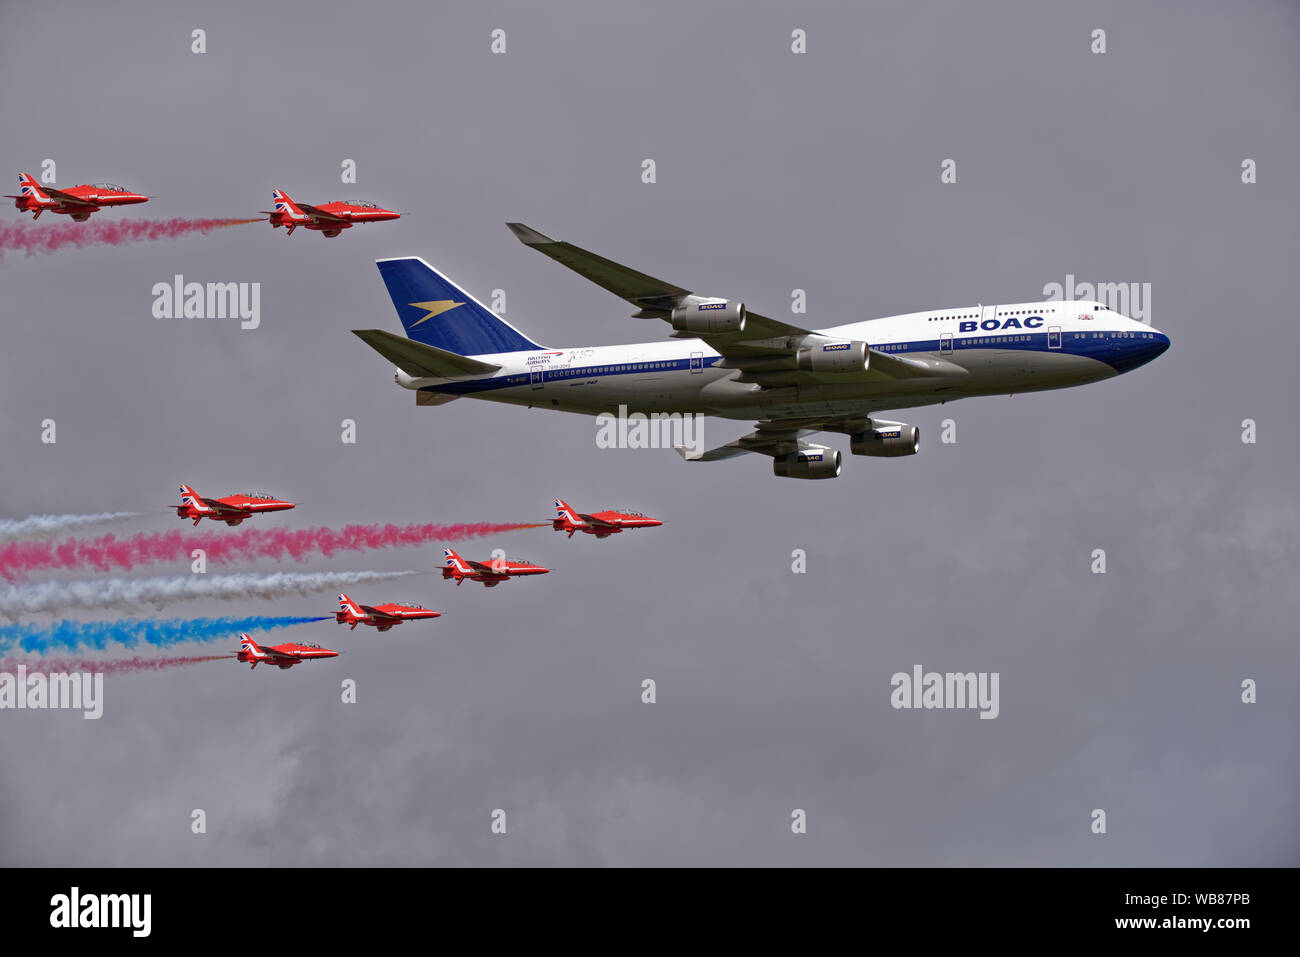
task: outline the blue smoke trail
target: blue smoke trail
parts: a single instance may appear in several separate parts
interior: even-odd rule
[[[0,650],[6,651],[16,645],[26,651],[45,652],[53,650],[102,649],[109,645],[167,647],[185,642],[221,639],[236,641],[240,632],[266,631],[306,623],[333,620],[333,617],[248,616],[188,619],[126,619],[114,621],[60,621],[49,624],[16,624],[0,625]]]

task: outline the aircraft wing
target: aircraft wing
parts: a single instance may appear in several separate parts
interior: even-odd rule
[[[589,280],[614,293],[639,309],[638,318],[667,318],[680,301],[691,295],[691,291],[645,274],[568,243],[554,240],[521,223],[507,223],[520,241],[566,266]],[[771,337],[808,335],[809,331],[748,311],[745,332],[715,337],[726,344],[736,345],[741,340],[756,340]],[[712,337],[701,337],[713,345]]]
[[[964,373],[961,368],[945,360],[904,357],[869,349],[867,368],[856,372],[823,373],[800,370],[795,362],[799,349],[835,341],[825,335],[747,310],[744,331],[700,334],[674,331],[674,338],[699,338],[723,356],[723,368],[738,369],[737,380],[770,387],[812,382],[843,382],[849,379],[886,382],[893,380]],[[687,303],[696,293],[647,275],[566,242],[556,241],[521,223],[506,224],[521,241],[637,307],[634,317],[670,319],[673,310]]]
[[[297,663],[302,659],[298,656],[293,654],[287,654],[276,650],[272,648],[261,648],[262,653],[267,656],[267,663],[278,663],[282,662]]]
[[[51,198],[66,204],[89,206],[97,206],[98,204],[94,202],[54,188],[46,186],[40,187],[44,193]]]
[[[826,447],[803,441],[801,437],[820,431],[832,431],[829,422],[814,422],[802,420],[767,420],[756,423],[755,431],[722,446],[705,451],[695,451],[680,447],[675,448],[686,461],[715,461],[753,452],[781,458],[794,452],[821,449]]]
[[[874,420],[865,415],[830,418],[796,418],[756,422],[755,431],[722,446],[705,451],[698,451],[676,446],[679,454],[687,461],[715,461],[753,452],[774,457],[783,457],[795,452],[824,450],[829,447],[804,441],[804,437],[819,432],[830,432],[851,435],[874,427],[897,425],[897,423]]]
[[[251,510],[248,507],[232,505],[219,500],[207,499],[203,499],[203,504],[208,507],[212,508],[221,514],[242,515],[250,514]]]
[[[615,523],[609,522],[595,517],[591,515],[583,514],[579,513],[579,517],[586,522],[591,525],[599,527],[606,527],[613,528],[620,527]]]
[[[324,211],[316,207],[302,203],[297,203],[298,208],[318,222],[331,223],[351,224],[349,220]]]

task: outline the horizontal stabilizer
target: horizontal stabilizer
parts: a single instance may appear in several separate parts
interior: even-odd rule
[[[454,378],[490,374],[500,369],[498,365],[463,356],[381,330],[351,330],[373,349],[408,374],[417,377]]]

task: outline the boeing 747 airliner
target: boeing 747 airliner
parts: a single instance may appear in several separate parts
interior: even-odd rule
[[[1098,302],[1077,300],[965,306],[861,321],[820,330],[805,329],[749,311],[743,302],[695,294],[514,222],[508,225],[520,240],[632,304],[637,318],[659,318],[671,324],[671,341],[553,350],[535,343],[418,257],[383,259],[376,263],[406,332],[406,338],[376,329],[353,332],[398,368],[395,379],[424,405],[439,405],[463,396],[578,413],[696,413],[756,421],[755,431],[709,451],[677,449],[688,460],[711,461],[751,452],[772,456],[775,475],[813,480],[840,474],[841,452],[804,439],[817,431],[847,434],[851,454],[888,457],[914,454],[920,446],[917,427],[877,418],[878,412],[981,396],[1066,388],[1109,378],[1146,364],[1169,348],[1167,336]]]

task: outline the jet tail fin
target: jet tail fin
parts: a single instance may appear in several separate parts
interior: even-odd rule
[[[305,215],[300,208],[287,193],[275,187],[273,190],[274,207],[277,212],[291,213],[292,215],[301,217]]]
[[[416,342],[462,356],[542,350],[542,346],[529,339],[499,316],[485,307],[467,292],[417,256],[377,260],[377,266],[408,337]]]

